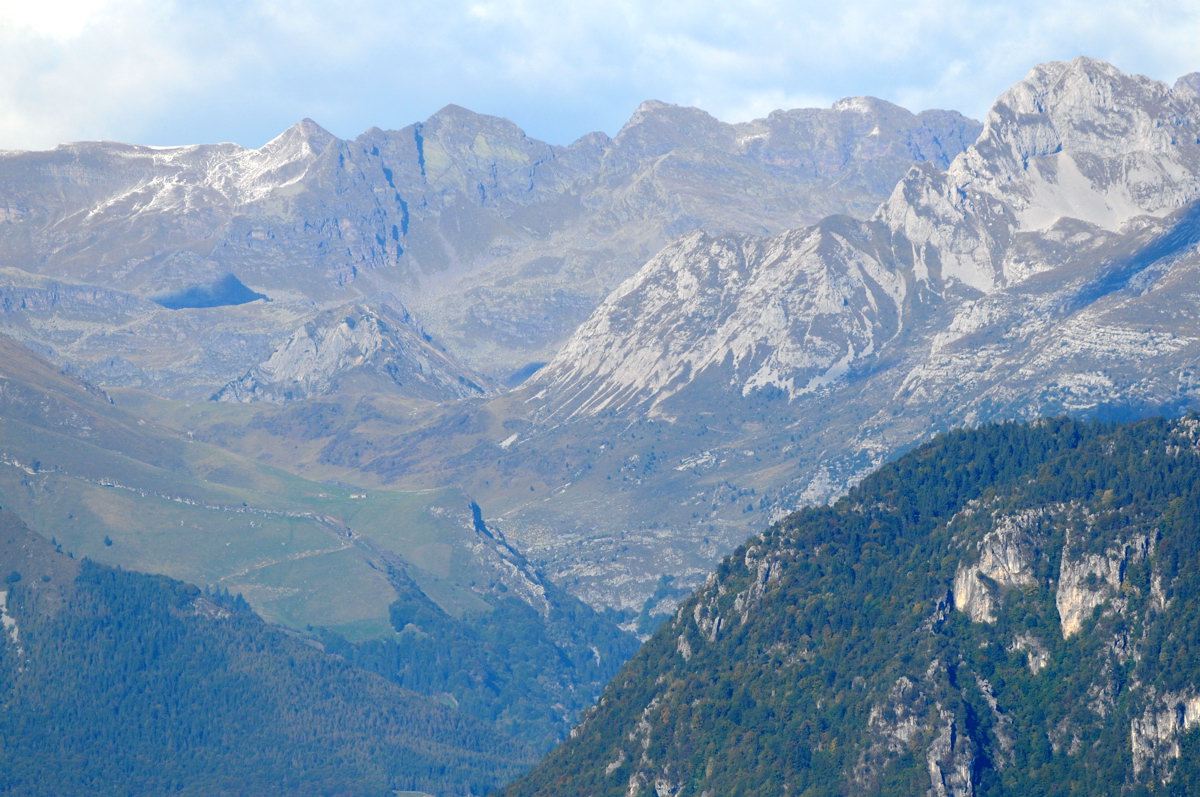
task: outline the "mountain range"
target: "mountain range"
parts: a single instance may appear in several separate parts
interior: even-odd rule
[[[158,148],[108,143],[68,144],[47,152],[0,153],[0,267],[11,268],[5,327],[104,384],[147,387],[165,395],[199,398],[269,357],[293,331],[325,311],[354,302],[384,303],[403,316],[406,305],[453,355],[490,378],[501,378],[548,357],[607,293],[675,235],[697,226],[718,231],[777,231],[835,213],[873,207],[912,163],[928,159],[944,164],[976,136],[976,124],[952,112],[911,113],[879,100],[842,102],[831,109],[788,111],[742,125],[723,124],[701,111],[652,102],[643,105],[614,139],[595,133],[563,148],[530,139],[510,122],[450,105],[426,121],[397,131],[369,130],[354,141],[340,140],[307,119],[257,150],[229,144]],[[164,362],[189,363],[183,374]]]
[[[422,123],[342,141],[306,119],[258,150],[227,144],[164,148],[97,142],[0,156],[0,323],[3,340],[1,502],[54,544],[104,563],[235,590],[266,618],[320,638],[319,644],[366,670],[445,701],[537,750],[560,737],[633,647],[629,631],[646,636],[742,541],[801,506],[835,499],[896,454],[957,426],[1064,414],[1123,419],[1197,404],[1197,246],[1200,234],[1200,75],[1184,76],[1171,86],[1083,58],[1041,65],[997,100],[981,124],[949,111],[910,112],[874,98],[843,99],[829,109],[780,111],[750,123],[726,124],[697,109],[645,102],[615,137],[592,133],[563,148],[532,140],[510,122],[449,106]],[[440,680],[409,657],[419,654],[439,672],[471,656],[469,684]]]
[[[1198,170],[1196,77],[1183,77],[1172,87],[1083,58],[1039,67],[996,101],[975,141],[945,166],[914,164],[868,217],[840,215],[774,235],[697,230],[672,241],[602,301],[548,363],[514,390],[395,423],[361,422],[348,412],[307,467],[315,474],[345,464],[381,483],[419,489],[458,482],[488,510],[489,518],[555,578],[592,603],[640,612],[666,573],[681,590],[699,584],[719,554],[795,506],[836,496],[891,455],[941,430],[991,420],[1071,413],[1121,417],[1194,405],[1197,332],[1193,312],[1197,233],[1193,209]]]
[[[573,507],[579,546],[593,546],[598,528],[642,538],[634,558],[663,547],[684,561],[709,538],[733,546],[749,524],[764,524],[797,504],[836,496],[893,453],[947,428],[1004,418],[1030,418],[1061,413],[1130,414],[1195,404],[1197,227],[1195,206],[1200,170],[1196,76],[1183,77],[1172,87],[1087,59],[1041,66],[995,102],[978,139],[946,168],[914,166],[869,218],[836,217],[772,237],[694,232],[669,245],[604,301],[551,362],[520,389],[531,425],[524,459],[532,462],[573,450],[572,440],[601,440],[616,452],[592,458],[593,469],[556,478],[550,501],[516,505],[489,498],[514,526],[544,525],[558,506]],[[565,577],[580,553],[568,550],[559,566]],[[602,490],[606,506],[588,512]],[[527,547],[543,544],[532,532]]]

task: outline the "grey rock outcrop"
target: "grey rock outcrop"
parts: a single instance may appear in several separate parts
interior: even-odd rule
[[[1162,695],[1155,705],[1148,706],[1143,714],[1131,720],[1130,737],[1134,772],[1140,775],[1146,773],[1159,783],[1170,782],[1171,766],[1180,756],[1179,738],[1183,734],[1200,724],[1200,698],[1194,689],[1186,693],[1170,693]]]
[[[955,608],[969,616],[975,622],[995,623],[995,603],[998,597],[997,591],[1012,587],[1022,587],[1034,584],[1033,565],[1043,533],[1039,527],[1044,513],[1033,511],[1018,515],[997,518],[994,529],[986,534],[979,543],[979,560],[972,564],[960,564],[955,576],[952,590]]]
[[[325,313],[299,328],[265,360],[239,379],[231,382],[213,396],[218,401],[247,402],[261,400],[281,402],[329,394],[335,392],[399,392],[410,397],[438,402],[485,395],[486,390],[481,380],[431,343],[406,312],[354,305]]]

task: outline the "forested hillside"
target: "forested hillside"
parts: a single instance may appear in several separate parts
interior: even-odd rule
[[[457,710],[396,686],[259,619],[241,598],[199,589],[165,577],[133,573],[70,558],[30,531],[10,512],[0,512],[0,556],[5,576],[0,595],[0,792],[27,795],[102,794],[392,794],[394,790],[420,790],[440,794],[480,794],[513,776],[531,761],[532,752]]]
[[[620,673],[576,732],[508,795],[813,795],[854,794],[1025,795],[1188,793],[1200,779],[1200,748],[1200,609],[1200,418],[1176,420],[1152,420],[1120,426],[1057,420],[948,433],[875,473],[833,506],[801,510],[735,552]]]

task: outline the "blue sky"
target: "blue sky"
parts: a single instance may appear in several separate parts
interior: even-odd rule
[[[844,0],[826,3],[767,0],[654,2],[534,0],[337,0],[0,0],[0,149],[42,149],[64,141],[106,139],[161,145],[226,141],[257,147],[300,119],[309,116],[339,136],[352,137],[372,126],[395,128],[424,119],[448,102],[510,118],[533,136],[562,144],[594,129],[615,133],[641,101],[649,98],[701,107],[725,121],[747,121],[777,108],[824,107],[842,96],[874,95],[914,109],[953,107],[981,119],[993,98],[1040,62],[1089,55],[1167,82],[1200,68],[1200,2],[1172,0],[1007,0]]]

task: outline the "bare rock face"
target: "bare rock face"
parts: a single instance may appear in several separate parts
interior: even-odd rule
[[[898,333],[901,305],[908,287],[902,276],[859,254],[854,243],[867,235],[862,225],[847,218],[832,218],[816,227],[765,240],[690,234],[659,254],[603,304],[535,379],[545,398],[570,413],[594,414],[645,405],[657,406],[707,374],[714,373],[743,395],[768,388],[792,398],[814,392],[844,377],[851,362],[876,350]]]
[[[1073,547],[1071,536],[1063,550],[1055,599],[1064,639],[1081,630],[1083,620],[1091,617],[1094,610],[1110,603],[1118,594],[1125,580],[1125,574],[1129,566],[1145,560],[1153,549],[1153,541],[1145,535],[1138,535],[1129,540],[1109,548],[1103,553],[1087,553],[1081,555],[1072,549],[1079,545],[1077,539]]]
[[[969,797],[975,793],[972,776],[972,766],[976,753],[970,740],[957,726],[956,718],[950,711],[941,711],[941,717],[943,724],[938,734],[926,752],[927,762],[931,785],[930,793],[939,797]]]
[[[1060,617],[1062,634],[1066,638],[1079,631],[1085,618],[1090,617],[1094,609],[1105,604],[1114,594],[1120,583],[1119,570],[1121,563],[1105,556],[1092,554],[1077,561],[1064,561],[1056,594],[1056,602]]]
[[[952,589],[955,608],[966,614],[975,622],[995,623],[996,591],[1012,587],[1023,587],[1035,583],[1031,568],[1043,535],[1039,522],[1044,516],[1039,512],[1027,512],[1020,515],[997,518],[995,529],[984,536],[979,545],[979,561],[972,565],[959,564]]]
[[[1074,219],[1098,231],[1118,232],[1137,216],[1164,217],[1187,206],[1200,195],[1200,144],[1187,132],[1200,118],[1200,111],[1190,79],[1183,77],[1174,89],[1140,76],[1125,76],[1109,64],[1081,57],[1073,62],[1042,64],[994,103],[978,140],[944,172],[926,167],[912,171],[876,215],[910,242],[918,257],[918,275],[937,283],[958,283],[983,292],[1020,282],[1054,264],[1023,258],[1022,238],[1051,230],[1061,219]]]
[[[1186,693],[1168,693],[1163,695],[1140,716],[1131,721],[1130,737],[1134,771],[1139,775],[1146,774],[1155,782],[1164,784],[1170,781],[1171,766],[1180,756],[1179,737],[1200,723],[1200,698],[1194,689]]]
[[[483,379],[471,373],[430,342],[405,311],[399,313],[386,308],[373,309],[356,305],[326,313],[296,330],[272,355],[239,379],[229,383],[213,397],[219,401],[250,402],[260,400],[279,402],[325,395],[339,390],[376,392],[394,389],[410,397],[439,401],[484,395]]]

